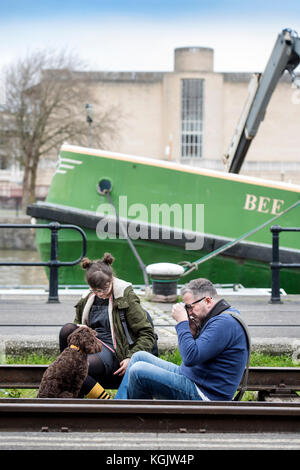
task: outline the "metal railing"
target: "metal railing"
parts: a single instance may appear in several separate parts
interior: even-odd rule
[[[270,303],[282,303],[280,296],[280,269],[285,268],[300,268],[300,263],[284,263],[280,262],[279,255],[279,236],[280,232],[300,232],[300,228],[283,228],[278,225],[274,225],[269,229],[272,233],[272,261],[270,264],[272,275],[271,288],[271,296]]]
[[[0,229],[2,228],[45,229],[51,230],[50,260],[46,262],[32,262],[10,261],[0,261],[0,266],[48,266],[50,271],[49,274],[49,288],[48,303],[59,303],[58,290],[58,269],[63,266],[73,266],[79,263],[86,254],[86,236],[84,231],[79,227],[75,225],[66,225],[56,222],[52,222],[48,224],[0,224]],[[61,229],[70,229],[78,231],[81,235],[82,239],[82,252],[79,258],[73,261],[64,261],[62,262],[58,260],[58,231]]]

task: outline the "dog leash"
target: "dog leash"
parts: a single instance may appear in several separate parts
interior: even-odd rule
[[[117,353],[109,346],[100,339],[97,337],[96,339],[107,348],[112,352],[115,354]]]

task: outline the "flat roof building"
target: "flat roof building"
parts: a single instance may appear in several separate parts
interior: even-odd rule
[[[214,50],[206,47],[181,47],[174,50],[174,70],[167,72],[140,72],[136,71],[120,72],[78,72],[78,77],[86,82],[91,89],[95,98],[94,111],[94,120],[104,110],[114,109],[116,116],[116,134],[114,138],[107,140],[106,150],[135,155],[179,162],[186,164],[223,171],[227,171],[223,162],[224,155],[227,151],[248,95],[248,87],[252,73],[223,73],[214,71]],[[292,84],[289,74],[285,73],[278,84],[271,98],[265,117],[251,145],[241,170],[242,174],[300,184],[300,92]],[[43,187],[45,192],[54,171],[55,163],[43,160],[39,164],[38,186]]]
[[[192,47],[174,49],[174,72],[91,72],[89,78],[93,83],[95,98],[100,99],[102,105],[108,107],[112,105],[119,110],[118,137],[110,142],[108,150],[154,158],[165,159],[192,165],[226,171],[223,161],[223,156],[227,151],[248,95],[248,87],[252,73],[223,73],[214,71],[214,52],[212,48]],[[300,92],[292,85],[290,77],[286,72],[279,82],[271,98],[265,117],[252,143],[241,171],[244,174],[300,183]]]

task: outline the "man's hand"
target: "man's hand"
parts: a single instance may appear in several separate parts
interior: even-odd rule
[[[188,319],[187,313],[183,304],[178,303],[174,305],[172,309],[172,315],[175,321],[178,323],[182,321],[187,321]]]
[[[130,358],[127,358],[120,362],[120,368],[114,372],[114,375],[118,375],[123,376],[125,373],[127,368],[130,361]]]

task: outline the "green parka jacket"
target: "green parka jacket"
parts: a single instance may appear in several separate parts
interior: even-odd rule
[[[155,339],[154,330],[140,304],[140,300],[134,292],[131,284],[115,277],[113,279],[113,290],[112,295],[109,300],[109,318],[113,342],[118,360],[121,361],[132,356],[134,352],[142,350],[151,352]],[[89,313],[94,301],[95,294],[89,292],[85,297],[81,298],[75,307],[76,311],[74,322],[76,324],[84,324],[89,326]],[[129,346],[120,318],[119,310],[124,308],[128,330],[133,341],[133,345]]]

